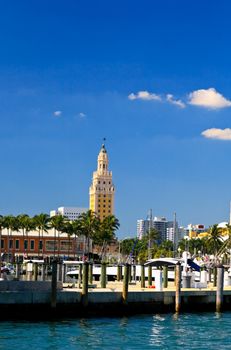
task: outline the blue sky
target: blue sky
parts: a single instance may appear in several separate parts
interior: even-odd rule
[[[230,160],[231,146],[231,74],[230,23],[231,3],[227,1],[197,1],[173,0],[93,1],[62,0],[18,1],[0,1],[0,146],[1,150],[0,195],[0,210],[2,214],[18,214],[24,212],[32,215],[62,206],[89,206],[88,193],[92,175],[103,137],[107,138],[106,142],[116,190],[116,215],[121,223],[119,235],[124,237],[135,235],[137,218],[146,218],[149,209],[153,208],[153,214],[172,218],[175,210],[180,224],[201,223],[208,225],[228,219],[229,213],[231,164]]]

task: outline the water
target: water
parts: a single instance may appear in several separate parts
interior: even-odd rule
[[[196,349],[204,350],[220,348],[223,350],[231,348],[231,313],[225,313],[220,316],[212,313],[206,313],[202,314],[183,314],[177,317],[171,314],[165,315],[144,315],[125,318],[96,318],[33,323],[25,322],[0,322],[0,349],[9,350],[50,349],[54,350],[91,349],[166,349],[170,350],[181,349]]]

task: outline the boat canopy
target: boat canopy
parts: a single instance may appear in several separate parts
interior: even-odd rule
[[[152,259],[148,260],[145,264],[145,266],[154,266],[158,267],[165,266],[173,266],[177,264],[179,261],[181,264],[182,260],[183,259],[171,258],[158,258],[156,259]]]

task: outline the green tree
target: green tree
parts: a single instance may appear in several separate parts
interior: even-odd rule
[[[84,251],[84,255],[87,253],[89,259],[90,242],[90,239],[94,239],[100,229],[100,221],[99,219],[93,211],[89,210],[86,212],[81,214],[79,218],[81,226],[81,231],[85,238]]]
[[[220,228],[219,229],[217,224],[216,224],[209,228],[209,234],[207,242],[207,245],[208,253],[216,255],[215,256],[215,261],[216,261],[218,250],[221,248],[223,241]]]
[[[61,215],[56,215],[52,217],[51,216],[50,223],[50,227],[54,229],[54,249],[53,254],[54,258],[56,256],[57,240],[57,232],[59,238],[60,233],[64,231],[65,227],[65,225],[66,219]],[[60,250],[58,245],[58,257],[59,255],[59,250]]]
[[[35,226],[39,233],[38,251],[38,255],[40,255],[40,237],[42,237],[42,256],[44,252],[44,232],[47,233],[49,229],[50,218],[48,214],[44,213],[40,213],[40,214],[34,216],[33,221],[34,219]]]
[[[10,247],[10,237],[12,237],[12,232],[14,231],[18,231],[19,229],[19,222],[17,218],[16,217],[12,215],[7,215],[9,216],[5,216],[3,222],[3,227],[7,229],[7,259],[9,259],[9,255],[12,250],[13,247]]]
[[[119,227],[120,226],[119,221],[114,215],[110,215],[106,217],[105,217],[101,223],[100,221],[99,229],[95,233],[93,237],[93,241],[98,245],[101,245],[102,247],[101,253],[102,259],[105,257],[107,246],[114,238],[115,240],[115,232]]]
[[[231,225],[229,224],[227,224],[227,233],[228,237],[222,244],[219,250],[217,255],[219,256],[220,255],[223,253],[227,254],[228,249],[229,250],[229,254],[230,254],[231,244]]]

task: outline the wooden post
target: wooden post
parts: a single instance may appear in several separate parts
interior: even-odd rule
[[[141,266],[141,288],[145,288],[145,267],[143,263]]]
[[[16,265],[16,279],[19,280],[20,278],[20,274],[21,266],[19,262],[17,262]],[[0,276],[1,278],[1,274]]]
[[[106,288],[106,264],[104,261],[101,265],[101,275],[100,279],[101,283],[101,288]]]
[[[129,275],[129,266],[127,263],[124,268],[124,274],[123,283],[122,300],[124,304],[127,304],[128,294]]]
[[[45,278],[46,266],[44,262],[42,265],[41,279],[43,281],[45,281]]]
[[[181,265],[182,264],[178,263],[176,265],[176,270],[175,281],[176,285],[175,300],[175,312],[178,313],[180,312],[181,306]]]
[[[57,298],[57,262],[55,259],[52,263],[52,273],[51,290],[51,306],[52,308],[56,308]]]
[[[57,281],[60,281],[60,270],[61,266],[60,261],[57,265]]]
[[[117,265],[117,281],[121,281],[122,277],[122,266],[121,265]]]
[[[150,264],[148,267],[148,286],[152,286],[152,267]]]
[[[66,264],[63,264],[62,267],[62,283],[65,283],[66,281]]]
[[[84,262],[83,267],[83,275],[82,292],[82,304],[85,308],[88,304],[88,280],[89,264],[88,262]]]
[[[224,267],[221,265],[217,267],[217,284],[216,301],[216,312],[220,313],[222,311],[223,301],[223,296],[224,278]]]
[[[214,267],[213,270],[213,286],[216,287],[217,285],[217,267]]]
[[[132,274],[131,264],[128,264],[128,282],[130,283],[132,279],[132,275],[131,272]]]
[[[89,284],[92,284],[93,280],[93,263],[89,263]]]
[[[80,289],[81,288],[82,280],[83,266],[81,263],[79,266],[78,282],[78,288]]]
[[[132,274],[132,279],[135,283],[136,281],[136,265],[132,265],[132,271],[133,269]]]
[[[163,282],[163,287],[166,288],[168,287],[168,266],[163,266],[163,280],[164,284]]]
[[[33,263],[33,272],[34,276],[32,277],[34,277],[34,281],[37,281],[38,279],[38,264],[37,263]]]
[[[211,282],[212,269],[210,268],[208,268],[209,282],[210,284]]]

